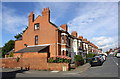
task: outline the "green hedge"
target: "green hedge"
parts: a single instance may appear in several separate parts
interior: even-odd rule
[[[91,58],[97,55],[95,54],[88,54],[87,53],[86,58]]]
[[[82,56],[80,55],[75,55],[74,57],[74,61],[76,66],[83,65],[84,64],[84,60]]]
[[[58,57],[50,57],[49,59],[48,57],[48,62],[51,63],[70,63],[71,61],[71,59],[62,58]]]

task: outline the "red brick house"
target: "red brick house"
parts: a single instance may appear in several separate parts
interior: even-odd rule
[[[70,34],[68,32],[68,28],[67,24],[64,24],[59,27],[54,24],[51,22],[50,21],[50,12],[49,8],[44,8],[42,12],[42,16],[39,15],[37,18],[34,18],[34,14],[35,13],[31,12],[28,18],[28,27],[24,33],[23,34],[21,38],[15,41],[15,56],[21,56],[22,53],[27,54],[27,58],[28,56],[28,53],[33,53],[37,54],[35,55],[42,54],[44,55],[40,55],[41,57],[43,56],[43,58],[45,53],[47,55],[44,57],[51,57],[61,55],[70,56],[74,53],[76,54],[74,55],[81,54],[81,52],[86,52],[88,55],[89,51],[88,49],[91,49],[91,52],[93,52],[93,48],[99,49],[96,46],[91,43],[86,40],[88,39],[84,39],[83,36],[77,37],[77,33],[78,32],[74,31]],[[91,47],[92,48],[89,48],[89,44]],[[32,55],[32,54],[29,55],[29,56]],[[26,51],[27,53],[25,53]]]
[[[65,49],[69,48],[70,44],[70,39],[68,37],[70,36],[68,32],[67,33],[67,29],[68,29],[66,24],[64,24],[59,27],[54,24],[51,22],[50,21],[50,12],[49,8],[44,8],[42,12],[42,16],[39,15],[35,20],[34,15],[34,14],[35,13],[31,12],[28,18],[28,27],[24,33],[23,34],[21,39],[15,41],[15,56],[17,56],[24,52],[32,53],[35,52],[47,52],[48,57],[50,57],[60,55],[68,55],[68,50],[63,50],[63,48]]]

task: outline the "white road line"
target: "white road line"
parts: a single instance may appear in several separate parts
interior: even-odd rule
[[[118,67],[118,63],[112,58],[113,60],[116,64]]]

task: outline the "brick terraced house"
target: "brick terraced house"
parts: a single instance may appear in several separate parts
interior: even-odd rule
[[[71,34],[69,33],[68,32],[68,28],[67,24],[63,24],[59,27],[54,24],[51,22],[50,21],[50,12],[49,8],[44,8],[41,16],[39,15],[36,19],[33,12],[30,13],[28,17],[28,25],[27,29],[23,32],[22,37],[21,37],[16,40],[15,39],[14,57],[10,58],[6,58],[0,59],[0,60],[2,63],[0,66],[4,68],[15,68],[28,69],[47,70],[60,70],[58,71],[69,70],[70,68],[70,63],[52,63],[47,61],[52,57],[60,56],[61,57],[66,57],[73,60],[70,62],[73,63],[74,61],[74,56],[77,55],[81,55],[85,58],[86,55],[90,53],[94,53],[99,54],[97,53],[101,52],[96,45],[95,45],[82,36],[78,36],[77,32],[75,31],[74,30]]]
[[[42,12],[42,16],[39,15],[35,20],[34,16],[35,17],[33,12],[31,12],[28,18],[28,27],[24,33],[23,33],[22,37],[15,41],[15,51],[14,56],[18,57],[24,54],[24,56],[22,57],[28,58],[26,57],[31,57],[35,56],[40,57],[51,57],[61,55],[63,55],[71,57],[73,60],[75,54],[76,55],[81,55],[88,54],[89,52],[93,53],[97,52],[98,48],[98,47],[93,44],[85,39],[81,36],[78,37],[77,33],[78,32],[74,31],[70,34],[68,32],[68,28],[67,24],[64,24],[59,27],[54,24],[51,22],[50,21],[50,12],[49,8],[44,8]]]

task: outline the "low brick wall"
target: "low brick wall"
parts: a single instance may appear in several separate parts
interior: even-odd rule
[[[29,67],[30,69],[43,70],[55,70],[62,71],[64,66],[68,72],[69,68],[69,63],[47,63],[47,58],[46,57],[42,57],[40,58],[24,58],[19,60],[19,62],[16,61],[16,58],[8,58],[0,59],[1,62],[2,60],[2,63],[0,67],[7,68],[22,68],[20,67],[24,68]]]
[[[70,66],[69,67],[69,63],[48,63],[48,69],[51,70],[55,70],[64,71],[62,70],[68,71]],[[64,68],[65,68],[65,69],[64,70]]]

